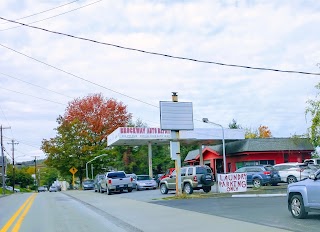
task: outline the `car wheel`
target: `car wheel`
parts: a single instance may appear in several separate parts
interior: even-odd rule
[[[128,188],[128,192],[132,192],[132,188]]]
[[[260,188],[261,186],[261,180],[259,178],[255,178],[253,181],[253,186],[256,188]]]
[[[206,194],[207,193],[211,191],[211,186],[203,186],[203,190]]]
[[[297,178],[294,176],[288,176],[287,179],[287,183],[290,184],[296,182],[297,182]]]
[[[193,189],[191,185],[189,184],[191,183],[187,183],[185,184],[183,189],[186,194],[192,194],[193,193]]]
[[[308,214],[309,213],[305,211],[305,209],[302,197],[299,195],[296,195],[292,196],[289,204],[290,210],[291,213],[294,218],[301,219],[306,218]]]
[[[160,187],[160,192],[163,194],[167,194],[168,193],[168,189],[165,184],[161,184]]]

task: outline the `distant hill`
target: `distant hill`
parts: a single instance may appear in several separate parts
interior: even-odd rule
[[[29,166],[33,166],[35,165],[34,160],[30,161],[20,162],[18,164],[22,166],[28,167]],[[46,166],[44,162],[46,160],[44,159],[39,159],[36,164],[39,168],[40,167]]]

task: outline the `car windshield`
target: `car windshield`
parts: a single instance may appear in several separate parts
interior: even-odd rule
[[[137,180],[151,180],[151,177],[149,176],[137,176]]]
[[[275,169],[271,166],[264,166],[267,171],[275,171]]]
[[[196,174],[204,174],[211,173],[212,172],[210,168],[200,167],[196,167]]]
[[[87,184],[89,184],[95,182],[92,180],[86,180],[82,183]]]
[[[108,178],[125,178],[126,176],[124,172],[115,172],[111,173],[108,173]]]

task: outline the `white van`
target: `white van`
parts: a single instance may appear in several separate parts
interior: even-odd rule
[[[308,159],[304,160],[304,163],[313,164],[320,165],[320,158],[314,158],[312,159]]]

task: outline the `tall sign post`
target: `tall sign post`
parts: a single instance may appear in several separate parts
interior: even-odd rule
[[[172,102],[160,101],[160,124],[161,130],[171,130],[171,138],[170,147],[171,159],[175,160],[176,182],[176,195],[182,195],[181,174],[181,166],[180,143],[180,130],[194,130],[193,119],[193,110],[191,102],[178,102],[178,97],[177,92],[172,92]]]
[[[75,174],[78,170],[74,167],[72,167],[72,169],[71,167],[69,171],[72,173],[73,176],[72,181],[72,185],[74,189],[75,181],[75,175],[74,177]]]

